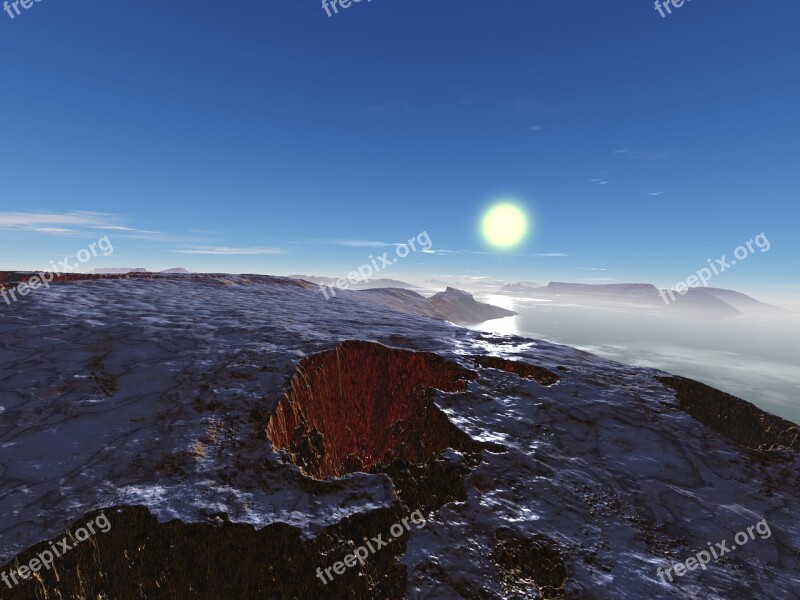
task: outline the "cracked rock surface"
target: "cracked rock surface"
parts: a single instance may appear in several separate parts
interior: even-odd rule
[[[0,305],[0,567],[5,572],[103,509],[113,525],[11,590],[0,582],[0,598],[411,598],[800,598],[800,487],[795,426],[699,384],[654,370],[625,366],[571,348],[518,337],[480,334],[408,309],[396,310],[383,294],[343,291],[327,301],[315,286],[283,278],[209,275],[69,281],[40,290],[9,306]],[[754,539],[701,569],[663,584],[656,572],[764,520],[773,535]],[[324,587],[314,572],[341,560],[365,539],[380,535],[416,509],[427,519]]]

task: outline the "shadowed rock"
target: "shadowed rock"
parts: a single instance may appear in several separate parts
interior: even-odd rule
[[[390,509],[380,509],[352,516],[324,529],[313,539],[303,539],[300,529],[281,523],[271,524],[259,530],[249,525],[228,522],[223,514],[212,518],[209,523],[186,524],[177,520],[161,523],[144,507],[109,508],[104,511],[112,527],[106,532],[99,532],[53,560],[52,569],[41,569],[24,581],[17,575],[18,584],[9,589],[1,582],[0,596],[5,600],[50,600],[57,598],[76,600],[127,600],[135,598],[154,600],[196,599],[200,600],[290,598],[328,598],[341,599],[402,598],[406,587],[406,569],[396,561],[406,548],[408,537],[407,532],[368,557],[364,566],[358,564],[324,584],[316,574],[316,568],[327,569],[353,551],[353,542],[381,534],[385,537],[393,524],[398,522],[402,514],[397,504]],[[40,553],[51,548],[48,540],[21,553],[13,563],[0,567],[0,572],[8,572],[28,563]],[[68,532],[78,529],[97,513],[91,513],[70,527]],[[52,540],[57,548],[61,536]]]
[[[676,391],[680,408],[713,430],[742,446],[758,450],[773,450],[785,448],[800,450],[800,427],[790,422],[765,412],[748,402],[699,382],[676,376],[669,377],[656,377],[659,381]]]
[[[545,600],[565,598],[565,585],[567,581],[567,571],[558,545],[552,539],[540,534],[535,534],[529,538],[522,537],[519,533],[507,528],[499,528],[495,534],[495,546],[492,552],[492,557],[497,565],[507,593],[514,598],[530,597],[529,592],[536,592],[535,597]]]

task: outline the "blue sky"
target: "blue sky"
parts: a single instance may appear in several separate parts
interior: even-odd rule
[[[107,234],[114,243],[114,255],[87,263],[86,268],[115,266],[272,273],[346,274],[379,250],[427,231],[438,253],[413,253],[382,275],[399,278],[469,275],[513,280],[644,281],[670,286],[763,231],[772,247],[719,276],[714,285],[772,294],[798,292],[799,91],[797,26],[800,4],[694,0],[662,19],[651,2],[571,2],[416,0],[375,0],[354,5],[329,19],[317,0],[118,2],[43,0],[13,19],[0,11],[0,51],[3,57],[4,116],[0,133],[0,268],[42,269]],[[527,209],[534,226],[523,244],[505,252],[488,247],[477,229],[481,214],[497,200],[511,198]]]

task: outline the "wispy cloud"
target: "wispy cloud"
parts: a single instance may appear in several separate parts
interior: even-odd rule
[[[401,243],[391,243],[382,241],[351,239],[315,239],[307,239],[300,243],[314,244],[333,245],[347,247],[389,247],[401,245]]]
[[[458,250],[438,249],[423,249],[422,252],[427,254],[446,255],[466,254],[483,255],[487,255],[491,253],[482,251]]]
[[[656,191],[658,192],[642,192],[646,195],[652,197],[657,197],[663,194],[665,192],[661,191]]]
[[[577,267],[576,270],[596,271],[606,271],[609,269],[605,268],[591,268],[581,267]]]
[[[609,181],[602,179],[596,178],[594,178],[589,180],[590,183],[594,183],[596,185],[606,185],[610,182]]]
[[[189,232],[194,233],[206,235],[211,235],[216,236],[221,235],[220,232],[210,230],[200,229],[188,229]]]
[[[66,234],[75,233],[75,231],[70,229],[58,227],[35,227],[29,230],[40,233],[59,234]]]
[[[387,247],[399,244],[378,241],[364,240],[332,240],[328,242],[335,245],[347,247]]]
[[[542,109],[541,105],[537,102],[526,99],[520,99],[512,103],[513,110],[522,115],[531,118],[531,120],[541,115]]]
[[[285,254],[286,250],[279,248],[259,247],[237,248],[222,246],[196,246],[175,250],[175,252],[183,254],[208,255],[223,255],[227,256],[238,255],[266,255]]]
[[[614,151],[613,154],[625,156],[636,159],[642,159],[651,161],[664,160],[670,159],[674,154],[670,151],[658,151],[644,152],[625,148],[621,148]]]
[[[65,213],[45,212],[0,212],[0,229],[7,230],[25,231],[53,235],[71,235],[100,230],[141,234],[157,234],[158,232],[142,230],[124,225],[121,216],[97,212],[79,211]]]

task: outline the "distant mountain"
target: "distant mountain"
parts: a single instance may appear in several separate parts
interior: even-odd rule
[[[420,281],[415,281],[417,286],[430,290],[444,290],[449,286],[457,289],[464,290],[477,294],[486,293],[496,293],[502,286],[506,285],[506,281],[490,279],[479,277],[455,276],[449,276],[445,279],[427,279]]]
[[[362,290],[380,288],[391,288],[416,289],[417,286],[399,280],[385,279],[372,279],[354,284],[348,282],[344,289]],[[313,283],[338,288],[337,282],[345,278],[337,278],[320,276],[298,275],[291,275],[290,278],[301,279]]]
[[[171,268],[169,269],[163,270],[158,273],[165,274],[187,274],[190,272],[183,268]]]
[[[312,283],[330,285],[334,285],[336,281],[335,278],[320,276],[314,276],[298,274],[290,275],[289,278],[303,280]]]
[[[145,268],[95,268],[93,271],[94,274],[114,274],[137,273],[143,273],[150,272]]]
[[[651,284],[642,284],[638,283],[624,284],[589,284],[557,282],[552,282],[543,288],[535,290],[540,293],[567,294],[611,296],[633,296],[637,297],[658,295],[658,290]]]
[[[544,287],[544,284],[528,281],[522,281],[520,282],[503,285],[499,291],[505,292],[514,293],[526,293],[531,290],[540,288]]]
[[[713,318],[727,318],[739,316],[744,313],[727,302],[709,293],[705,288],[690,288],[685,295],[675,294],[675,300],[671,302],[667,308],[675,311]]]
[[[373,279],[350,286],[354,289],[367,289],[388,288],[417,289],[417,286],[399,280],[389,279]]]
[[[498,307],[476,301],[470,293],[448,287],[445,291],[428,298],[410,290],[391,288],[365,290],[370,296],[371,301],[400,312],[436,317],[461,325],[478,323],[498,318],[512,316],[518,313]]]
[[[751,297],[736,291],[717,288],[704,287],[690,288],[682,295],[673,290],[662,290],[651,284],[639,283],[595,284],[559,282],[552,282],[545,286],[536,288],[512,283],[509,291],[519,295],[523,294],[527,297],[554,300],[558,298],[581,304],[600,306],[604,305],[649,308],[687,316],[717,319],[735,317],[747,312],[773,310],[783,310],[760,302]]]
[[[429,299],[435,310],[446,319],[454,323],[461,324],[477,323],[493,319],[516,315],[516,312],[476,301],[468,292],[449,287],[444,292],[440,292]]]
[[[698,288],[711,295],[744,312],[748,310],[771,310],[784,311],[784,309],[768,304],[759,301],[745,294],[732,290],[717,288]]]

